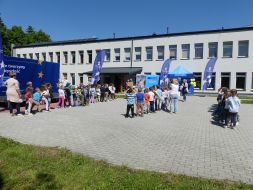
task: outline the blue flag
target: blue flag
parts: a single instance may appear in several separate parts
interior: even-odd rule
[[[103,63],[105,58],[106,52],[105,50],[101,50],[97,53],[93,67],[92,82],[91,80],[92,84],[96,84],[100,79],[100,71],[101,73]]]
[[[3,57],[3,53],[2,38],[0,33],[0,87],[3,86],[4,71],[4,64]]]
[[[170,66],[172,60],[170,58],[166,60],[163,65],[161,70],[160,77],[160,84],[161,88],[164,88],[165,86],[165,81],[168,77],[169,70]]]
[[[210,85],[212,81],[212,75],[215,64],[217,60],[217,58],[211,58],[208,62],[205,69],[204,74],[204,79],[203,90],[206,90]]]

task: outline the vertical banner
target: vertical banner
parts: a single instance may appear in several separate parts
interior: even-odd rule
[[[3,58],[4,57],[3,54],[2,38],[1,34],[0,33],[0,87],[3,86],[4,71],[5,71],[4,67],[4,63]]]
[[[170,58],[166,60],[163,65],[161,70],[160,77],[160,84],[161,88],[164,88],[165,86],[165,82],[168,77],[169,70],[170,66],[172,60]]]
[[[94,84],[96,84],[100,79],[100,71],[101,73],[103,63],[105,58],[106,52],[105,50],[101,50],[97,53],[94,63],[93,68],[92,79],[91,83]]]
[[[210,85],[212,81],[212,76],[213,70],[217,60],[217,58],[211,58],[208,62],[205,68],[204,75],[204,79],[203,90],[206,90]]]
[[[136,77],[136,85],[138,89],[144,89],[145,86],[146,76],[141,74],[137,74]]]

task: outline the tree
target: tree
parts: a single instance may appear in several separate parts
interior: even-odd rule
[[[34,33],[35,31],[31,25],[30,24],[26,30],[26,33],[30,34],[28,33]]]

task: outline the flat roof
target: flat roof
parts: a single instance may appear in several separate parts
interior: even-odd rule
[[[96,43],[103,42],[123,41],[131,40],[135,40],[148,39],[164,37],[180,36],[189,35],[206,34],[219,33],[238,32],[244,31],[248,31],[253,30],[253,26],[248,26],[250,27],[230,28],[226,28],[228,29],[223,28],[214,30],[205,30],[199,31],[181,32],[175,33],[161,34],[157,34],[142,36],[123,37],[117,38],[110,38],[104,39],[92,38],[82,39],[70,40],[62,41],[44,42],[31,44],[18,46],[15,46],[14,49],[21,48],[33,47],[52,46],[65,45],[80,44],[93,43],[98,42]]]
[[[101,74],[132,74],[141,73],[142,71],[142,67],[103,67],[101,71]],[[87,71],[89,72],[85,72],[82,74],[92,74],[92,71]]]

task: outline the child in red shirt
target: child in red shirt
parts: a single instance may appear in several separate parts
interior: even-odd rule
[[[145,89],[144,92],[144,111],[147,115],[149,113],[150,105],[149,100],[150,102],[150,97],[148,92],[150,91],[147,89]]]

